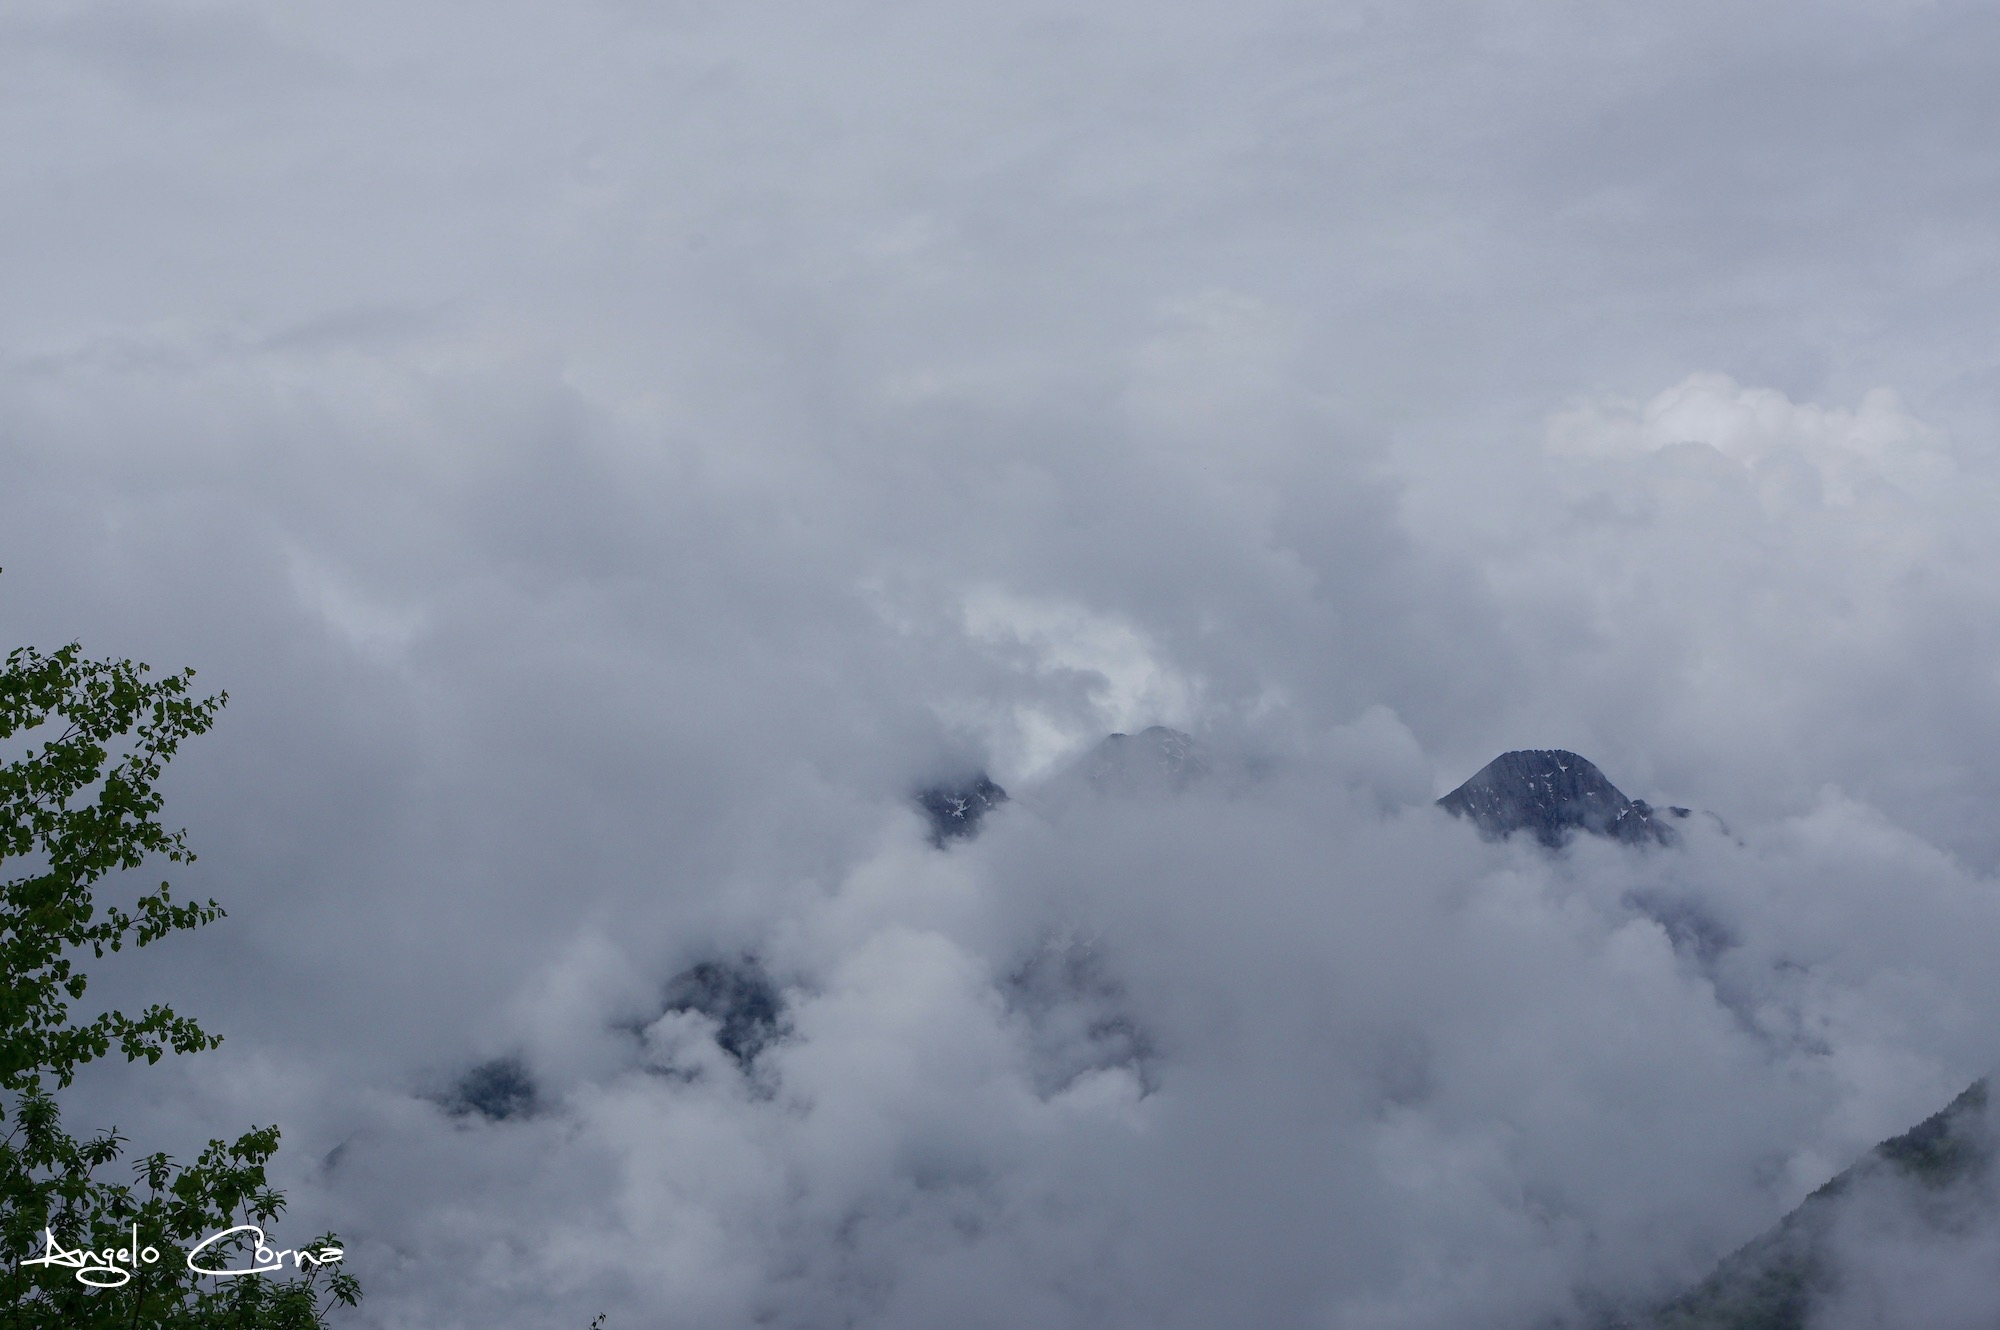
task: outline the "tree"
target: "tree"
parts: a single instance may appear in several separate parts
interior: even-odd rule
[[[337,1265],[338,1238],[326,1233],[278,1279],[257,1273],[220,1278],[190,1270],[185,1255],[194,1249],[207,1272],[270,1264],[254,1252],[260,1237],[244,1228],[204,1247],[203,1240],[241,1225],[268,1226],[284,1209],[284,1197],[267,1185],[264,1167],[279,1145],[276,1126],[253,1129],[232,1142],[215,1140],[190,1164],[155,1152],[131,1163],[132,1183],[103,1180],[127,1143],[114,1129],[80,1142],[63,1131],[56,1092],[71,1085],[78,1067],[118,1051],[129,1061],[213,1049],[221,1039],[158,1003],[133,1018],[114,1010],[81,1020],[70,1009],[88,990],[81,962],[213,922],[225,913],[215,902],[177,903],[167,882],[126,907],[98,900],[95,891],[153,858],[192,863],[183,832],[161,826],[158,781],[183,740],[208,731],[228,696],[196,696],[192,669],[156,678],[144,663],[87,660],[75,643],[47,655],[27,647],[10,652],[0,679],[0,799],[0,1001],[0,1241],[12,1262],[0,1301],[0,1326],[25,1330],[209,1330],[302,1330],[323,1325],[334,1307],[358,1302],[359,1285]],[[100,1267],[90,1271],[36,1260],[59,1250]]]

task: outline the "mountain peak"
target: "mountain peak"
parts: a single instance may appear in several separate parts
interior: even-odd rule
[[[976,836],[986,815],[1009,799],[1008,793],[982,770],[964,778],[929,785],[915,793],[913,799],[929,821],[931,843],[941,850],[951,840],[969,839]]]
[[[1672,844],[1677,838],[1672,828],[1657,818],[1648,803],[1628,799],[1588,760],[1568,750],[1517,750],[1503,753],[1437,803],[1456,816],[1470,817],[1486,837],[1498,839],[1520,830],[1532,830],[1544,847],[1560,848],[1575,831],[1582,830],[1631,844]],[[1686,810],[1672,809],[1674,816],[1686,816]]]

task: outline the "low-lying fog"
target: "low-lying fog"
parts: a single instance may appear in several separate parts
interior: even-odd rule
[[[203,856],[174,880],[229,909],[221,924],[94,967],[104,1002],[169,1001],[227,1037],[220,1052],[80,1080],[70,1119],[175,1151],[276,1120],[289,1238],[338,1229],[367,1296],[354,1323],[400,1330],[673,1327],[1518,1327],[1683,1288],[1878,1141],[1934,1112],[2000,1060],[2000,552],[1992,11],[1972,4],[1398,5],[797,7],[34,3],[0,17],[0,235],[12,260],[0,327],[0,641],[193,665],[231,704],[172,771],[168,810]],[[1484,841],[1432,802],[1504,749],[1573,749],[1633,797],[1698,809],[1674,847]],[[2000,1304],[1991,1220],[1913,1243],[1890,1205],[1850,1221],[1857,1287],[1967,1326]],[[1187,779],[1091,779],[1095,744],[1162,724],[1201,745]],[[934,841],[915,791],[982,771],[1007,791],[975,836]]]

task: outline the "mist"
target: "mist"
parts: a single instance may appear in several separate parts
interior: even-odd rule
[[[201,856],[173,880],[230,917],[94,970],[93,999],[170,1003],[226,1037],[218,1052],[79,1079],[67,1118],[177,1152],[275,1120],[289,1235],[339,1230],[365,1292],[357,1327],[606,1327],[1541,1327],[1667,1297],[1999,1062],[2000,527],[1995,16],[1970,3],[1589,5],[1055,6],[325,5],[33,2],[1,15],[0,616],[8,641],[195,667],[230,705],[169,773],[166,810]],[[1504,749],[1575,750],[1632,796],[1696,810],[1674,847],[1485,841],[1433,802]],[[1976,1324],[1995,1307],[1988,1219],[1924,1240],[1887,1184],[1839,1234],[1853,1286],[1827,1326]],[[1098,743],[1159,725],[1191,735],[1202,761],[1186,780],[1091,780]],[[975,836],[936,842],[912,794],[983,771],[1008,792]]]

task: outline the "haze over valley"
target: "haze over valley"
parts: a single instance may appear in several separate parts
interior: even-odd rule
[[[26,0],[0,12],[0,620],[6,642],[193,667],[230,705],[168,773],[165,812],[201,856],[173,880],[229,917],[93,969],[92,1002],[172,1005],[226,1038],[218,1051],[80,1076],[64,1119],[182,1154],[250,1124],[278,1123],[287,1240],[338,1230],[370,1330],[935,1330],[1697,1330],[1974,1330],[2000,1319],[2000,1229],[1985,1080],[2000,1058],[2000,421],[2000,11],[1974,3],[1129,5],[302,4]]]

